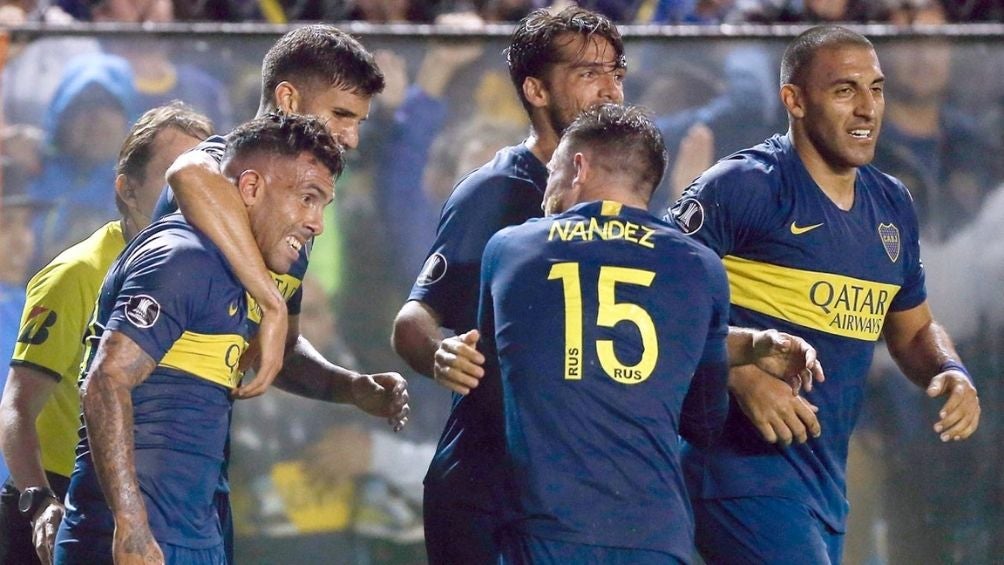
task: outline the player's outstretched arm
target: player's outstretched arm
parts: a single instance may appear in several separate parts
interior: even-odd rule
[[[400,431],[406,425],[410,411],[406,382],[402,376],[395,372],[364,374],[349,370],[332,363],[313,347],[307,339],[299,335],[298,316],[290,316],[291,335],[297,335],[295,343],[287,355],[285,363],[276,380],[277,387],[290,393],[309,398],[331,402],[352,404],[372,415],[385,418],[394,431]]]
[[[253,384],[242,391],[243,398],[262,394],[275,378],[282,366],[288,322],[285,302],[266,266],[252,234],[246,210],[237,190],[221,173],[218,162],[211,156],[201,151],[190,151],[181,155],[167,171],[166,178],[175,194],[179,207],[185,218],[208,236],[221,250],[241,282],[262,309],[262,318],[258,336],[260,347],[259,367]]]
[[[415,371],[430,378],[434,378],[434,359],[442,339],[440,331],[440,320],[435,311],[421,301],[411,300],[404,304],[394,320],[391,338],[391,344],[396,353]]]
[[[81,388],[81,401],[91,452],[100,485],[114,518],[113,556],[115,563],[163,564],[164,557],[149,527],[147,513],[136,475],[134,453],[132,389],[145,380],[156,366],[156,362],[133,341],[120,332],[110,331],[103,336],[88,374]]]
[[[978,428],[981,410],[977,390],[971,378],[961,362],[949,335],[933,318],[929,305],[925,302],[915,307],[904,311],[890,312],[887,316],[883,332],[890,353],[906,376],[917,385],[925,388],[928,397],[949,396],[939,413],[939,419],[934,425],[934,430],[943,442],[967,439]]]
[[[40,442],[35,421],[57,385],[56,379],[46,373],[27,365],[17,365],[10,368],[3,392],[3,399],[0,403],[0,445],[12,479],[18,490],[22,492],[29,487],[40,487],[51,489],[42,464]],[[55,535],[65,511],[61,501],[51,497],[44,506],[40,507],[37,514],[31,517],[33,543],[41,563],[51,563]]]
[[[433,377],[436,382],[449,389],[460,394],[465,395],[478,386],[485,373],[483,367],[486,358],[476,348],[480,335],[479,330],[469,330],[468,332],[442,340],[434,355]]]
[[[753,364],[768,374],[789,384],[796,395],[801,389],[811,392],[814,381],[822,382],[826,379],[821,363],[816,359],[816,350],[802,338],[771,329],[758,331],[744,328],[730,327],[728,339],[730,364],[732,367]]]

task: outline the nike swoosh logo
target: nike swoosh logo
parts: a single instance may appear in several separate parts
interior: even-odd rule
[[[795,235],[801,235],[806,233],[825,224],[821,223],[802,227],[797,226],[794,220],[791,224],[790,229],[791,233]]]
[[[236,304],[233,304],[229,305],[228,310],[230,316],[234,316],[237,312],[238,311],[238,307]]]

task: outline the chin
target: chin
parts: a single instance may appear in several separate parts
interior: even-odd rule
[[[288,273],[292,267],[293,263],[292,261],[282,260],[270,260],[266,259],[265,263],[267,268],[273,273],[279,275],[284,275]]]

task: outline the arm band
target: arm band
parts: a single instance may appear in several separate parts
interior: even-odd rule
[[[950,358],[939,367],[939,374],[950,370],[954,370],[960,372],[972,383],[973,383],[972,377],[964,365],[960,362]]]

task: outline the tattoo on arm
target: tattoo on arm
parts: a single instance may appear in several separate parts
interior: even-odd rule
[[[81,391],[81,400],[91,453],[102,489],[114,515],[146,520],[146,512],[136,475],[134,453],[132,389],[146,379],[155,367],[157,363],[126,335],[112,331],[103,337]]]

